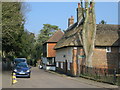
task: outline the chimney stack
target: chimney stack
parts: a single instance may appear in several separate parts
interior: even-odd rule
[[[78,8],[82,7],[81,6],[79,2],[78,4]]]
[[[72,15],[71,18],[68,19],[68,27],[72,25],[73,23],[74,25],[74,17]]]
[[[77,22],[79,22],[79,21],[82,17],[82,10],[81,5],[82,4],[78,3],[77,14]]]

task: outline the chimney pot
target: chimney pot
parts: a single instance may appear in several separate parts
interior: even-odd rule
[[[81,5],[82,4],[78,3],[77,14],[77,21],[78,23],[80,19],[81,21],[82,16],[83,18],[82,12],[83,14]]]

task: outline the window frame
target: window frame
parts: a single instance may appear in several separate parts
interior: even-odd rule
[[[106,47],[106,52],[111,52],[111,47]],[[109,49],[109,50],[108,51],[108,49]]]
[[[68,62],[67,65],[67,69],[70,70],[70,62]]]
[[[61,69],[63,69],[63,63],[62,61],[60,67],[61,65]]]
[[[59,62],[56,62],[56,67],[59,67]]]

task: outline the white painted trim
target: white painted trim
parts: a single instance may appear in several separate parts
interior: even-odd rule
[[[56,63],[56,67],[59,67],[59,63],[57,61]]]
[[[67,62],[67,67],[69,71],[70,69],[70,62]]]
[[[63,62],[61,62],[61,67],[63,70]]]

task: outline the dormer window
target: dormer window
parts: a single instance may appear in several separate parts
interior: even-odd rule
[[[111,52],[111,47],[106,47],[106,52]]]

